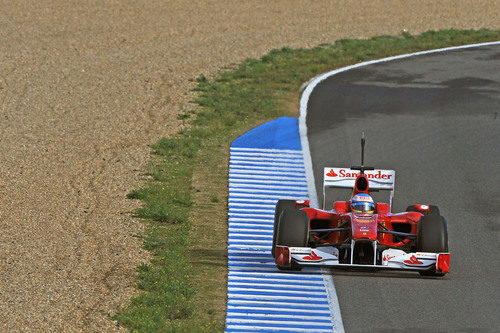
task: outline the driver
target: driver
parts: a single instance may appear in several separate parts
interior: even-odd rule
[[[357,213],[373,214],[375,211],[375,204],[371,196],[365,193],[360,193],[352,197],[350,206],[352,212]]]

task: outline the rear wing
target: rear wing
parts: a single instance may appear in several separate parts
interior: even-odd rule
[[[326,167],[324,169],[323,192],[323,209],[325,209],[326,203],[326,188],[347,188],[352,190],[354,188],[356,179],[359,174],[359,170],[354,170],[350,168],[338,168]],[[389,191],[389,206],[392,211],[392,204],[394,193],[395,171],[393,170],[374,169],[376,170],[367,170],[363,172],[368,179],[369,183],[369,190],[376,190],[374,191],[384,190]]]

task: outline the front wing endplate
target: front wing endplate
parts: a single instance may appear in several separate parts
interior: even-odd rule
[[[308,247],[289,247],[290,260],[301,266],[346,267],[386,269],[414,271],[425,271],[433,269],[440,273],[449,273],[449,267],[450,253],[440,253],[420,252],[408,253],[401,250],[393,249],[384,250],[382,253],[382,264],[372,265],[341,263],[339,261],[339,252],[337,248],[333,247],[310,248]]]

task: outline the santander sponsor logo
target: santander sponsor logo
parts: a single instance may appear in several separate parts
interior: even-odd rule
[[[410,265],[421,265],[424,263],[420,261],[413,255],[412,255],[409,260],[404,260],[404,263]]]
[[[395,257],[396,256],[392,255],[385,254],[383,258],[384,263],[385,261],[389,261],[391,259]]]
[[[336,177],[338,176],[334,171],[332,168],[327,174],[327,176],[332,177]]]
[[[359,174],[359,172],[353,172],[349,170],[343,169],[338,170],[338,174],[332,169],[325,175],[329,177],[346,178],[356,178]],[[379,169],[376,173],[365,172],[365,176],[369,179],[374,179],[391,180],[393,175],[391,174],[382,173]]]
[[[306,260],[310,260],[314,261],[322,259],[322,257],[318,256],[313,252],[315,251],[311,251],[311,255],[305,256],[301,259]]]

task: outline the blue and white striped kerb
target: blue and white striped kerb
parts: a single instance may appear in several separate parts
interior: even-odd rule
[[[326,291],[320,269],[307,267],[300,272],[283,272],[276,269],[271,253],[275,204],[280,199],[288,199],[305,200],[309,198],[302,152],[298,135],[297,122],[296,118],[281,118],[256,128],[233,142],[230,158],[229,180],[228,298],[227,305],[226,332],[332,332],[333,324]]]

